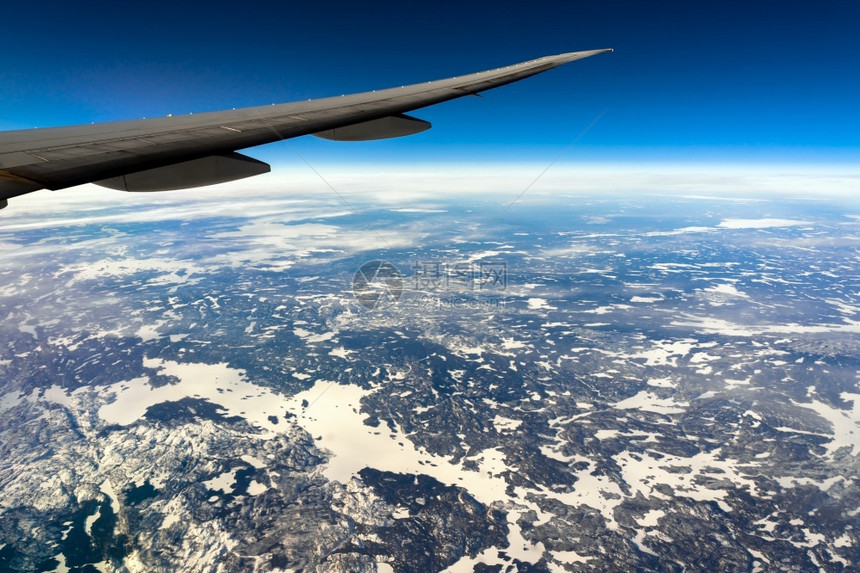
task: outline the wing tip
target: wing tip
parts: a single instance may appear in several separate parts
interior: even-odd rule
[[[572,61],[586,58],[606,53],[614,52],[614,48],[607,48],[603,49],[600,49],[581,51],[562,53],[554,57],[562,60],[562,63],[566,63]]]

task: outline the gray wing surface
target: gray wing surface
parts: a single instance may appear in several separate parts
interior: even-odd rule
[[[268,165],[235,152],[242,149],[307,134],[338,140],[362,140],[401,136],[426,130],[431,124],[403,114],[410,111],[511,83],[576,60],[612,50],[590,50],[545,57],[505,67],[447,79],[357,94],[299,102],[205,113],[65,127],[0,132],[0,208],[6,205],[6,199],[40,189],[59,189],[90,182],[131,191],[150,191],[192,187],[236,179],[268,171]]]

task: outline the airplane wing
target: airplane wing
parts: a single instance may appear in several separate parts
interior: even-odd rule
[[[270,171],[268,165],[235,152],[241,149],[308,134],[330,139],[356,141],[409,135],[428,129],[431,124],[404,114],[410,111],[511,83],[573,61],[612,51],[604,49],[566,53],[463,76],[371,92],[290,103],[187,115],[52,128],[0,132],[0,208],[5,207],[9,198],[45,188],[54,190],[91,182],[107,187],[129,191],[154,191],[194,187],[229,181]]]

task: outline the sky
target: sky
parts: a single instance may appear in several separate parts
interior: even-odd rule
[[[615,52],[580,61],[506,87],[413,112],[435,126],[430,131],[403,139],[356,143],[299,138],[291,144],[313,164],[548,163],[575,141],[562,162],[753,163],[857,164],[860,154],[860,5],[857,1],[686,1],[448,2],[164,2],[47,2],[36,0],[3,7],[4,30],[0,37],[0,129],[20,129],[206,111],[352,93],[459,75],[566,51],[614,47]],[[274,164],[299,165],[291,147],[280,143],[251,150],[249,154]]]

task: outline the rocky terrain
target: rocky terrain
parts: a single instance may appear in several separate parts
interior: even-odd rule
[[[0,381],[0,571],[522,571],[649,570],[850,571],[860,564],[860,387],[860,209],[763,201],[748,203],[712,200],[689,215],[682,201],[613,198],[520,209],[515,220],[486,224],[479,204],[452,203],[419,212],[375,208],[358,217],[323,201],[313,209],[304,201],[266,202],[265,211],[228,215],[205,212],[161,220],[114,208],[77,223],[47,219],[0,226]],[[357,303],[352,291],[355,269],[373,259],[387,261],[403,273],[400,297],[371,310]]]

